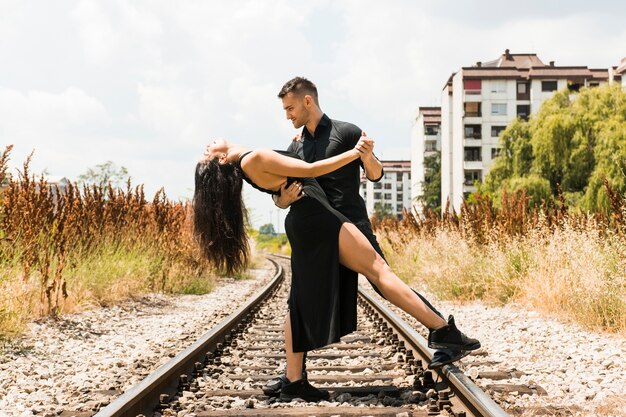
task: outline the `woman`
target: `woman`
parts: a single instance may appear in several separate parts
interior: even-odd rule
[[[369,138],[361,138],[355,148],[333,157],[310,163],[300,160],[297,155],[279,151],[263,150],[251,150],[219,138],[207,147],[204,159],[197,164],[195,177],[194,218],[195,233],[207,258],[219,267],[229,272],[244,269],[247,260],[248,248],[244,225],[244,213],[241,192],[243,179],[255,188],[271,194],[279,193],[282,184],[299,180],[304,197],[293,203],[285,221],[285,227],[292,249],[292,284],[289,299],[289,313],[285,326],[285,343],[288,383],[281,389],[281,399],[301,398],[310,402],[328,398],[328,392],[312,387],[302,375],[303,353],[336,342],[340,337],[356,329],[356,282],[343,282],[339,268],[346,267],[363,275],[380,289],[385,298],[414,317],[429,329],[429,347],[469,351],[480,347],[478,340],[469,338],[456,329],[452,315],[447,322],[431,310],[404,282],[400,280],[373,248],[365,236],[344,216],[330,206],[323,191],[313,177],[326,174],[358,159],[362,148]]]

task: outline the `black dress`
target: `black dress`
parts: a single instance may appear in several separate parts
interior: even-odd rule
[[[292,280],[288,304],[292,330],[293,352],[309,351],[339,341],[340,337],[356,330],[357,316],[357,274],[339,264],[339,232],[343,223],[349,221],[345,216],[330,206],[325,193],[314,178],[297,178],[303,186],[304,196],[290,206],[290,210],[285,220],[285,229],[292,248],[291,258]],[[279,194],[279,192],[263,189],[252,182],[244,173],[244,179],[258,190],[272,194]],[[276,151],[280,154],[300,159],[298,155],[290,152]],[[240,162],[249,152],[241,155]],[[297,179],[289,178],[288,183]]]

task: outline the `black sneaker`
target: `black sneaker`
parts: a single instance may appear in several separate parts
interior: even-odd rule
[[[282,386],[291,383],[286,376],[286,373],[283,372],[274,378],[270,379],[263,388],[262,390],[265,395],[272,397],[279,396],[281,391]],[[304,352],[303,359],[302,378],[307,380],[306,364],[307,352]]]
[[[454,321],[454,317],[451,314],[448,319],[448,325],[441,328],[440,329],[430,330],[428,338],[428,347],[432,349],[444,349],[449,348],[455,350],[471,351],[480,348],[481,344],[477,339],[470,338],[463,334],[456,326]]]
[[[262,390],[265,395],[272,397],[279,396],[283,386],[290,383],[286,376],[287,375],[283,373],[269,380],[263,388]]]
[[[290,383],[289,379],[287,378],[285,373],[282,373],[277,376],[269,380],[262,389],[263,393],[267,396],[272,397],[276,397],[280,395],[281,390],[283,386]],[[302,376],[303,379],[307,379],[307,373],[303,371]]]
[[[283,385],[280,395],[280,401],[289,401],[298,398],[308,402],[315,402],[323,400],[328,400],[330,397],[329,392],[325,390],[321,390],[312,386],[308,381],[309,380],[303,378],[303,379]]]
[[[470,351],[461,351],[449,349],[440,349],[435,352],[431,360],[428,365],[428,369],[435,369],[454,362],[468,355],[469,355]]]

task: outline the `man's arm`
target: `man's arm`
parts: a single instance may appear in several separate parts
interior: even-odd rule
[[[374,182],[379,182],[383,175],[383,165],[373,153],[374,145],[374,141],[368,138],[366,141],[366,133],[362,131],[362,135],[356,147],[361,153],[361,160],[367,179]]]
[[[286,209],[294,202],[298,200],[303,197],[300,186],[301,185],[297,180],[288,187],[286,187],[284,183],[281,187],[279,195],[272,195],[275,206],[281,209]],[[297,153],[296,148],[297,144],[301,139],[301,135],[299,134],[292,139],[292,141],[286,151],[290,152]]]

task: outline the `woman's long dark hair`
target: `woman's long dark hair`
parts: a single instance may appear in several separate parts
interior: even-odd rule
[[[195,176],[195,188],[193,201],[194,215],[194,233],[200,244],[203,253],[214,266],[230,275],[245,269],[249,254],[249,248],[247,236],[245,231],[246,215],[242,195],[242,175],[241,168],[235,164],[219,164],[217,158],[199,162],[196,167]]]

